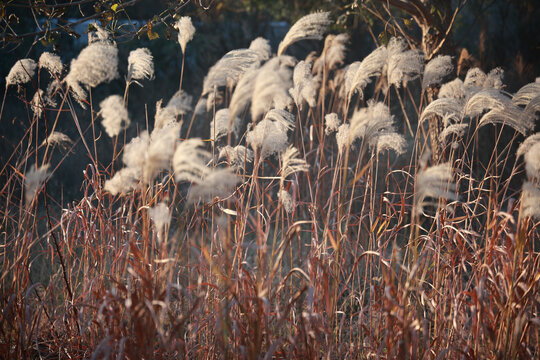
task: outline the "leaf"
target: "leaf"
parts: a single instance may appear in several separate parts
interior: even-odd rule
[[[111,8],[114,12],[118,12],[117,11],[119,4],[113,4],[111,7]]]
[[[149,20],[147,23],[147,35],[149,39],[149,40],[153,40],[159,38],[159,35],[156,33],[152,31],[152,24]]]

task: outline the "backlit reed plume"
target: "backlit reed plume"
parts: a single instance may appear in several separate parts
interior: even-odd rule
[[[210,69],[203,83],[203,87],[202,96],[206,95],[215,89],[223,86],[236,84],[243,73],[252,68],[257,67],[261,64],[258,51],[247,49],[238,49],[230,51],[226,54],[214,65]]]
[[[30,105],[31,109],[36,116],[37,118],[41,118],[45,105],[45,100],[44,98],[45,94],[43,90],[42,89],[38,89],[35,93],[30,103]]]
[[[20,59],[13,65],[5,79],[6,79],[6,88],[11,85],[17,85],[24,84],[30,82],[35,73],[37,66],[34,60],[30,59]]]
[[[347,147],[349,143],[350,124],[349,123],[345,123],[341,125],[340,125],[335,135],[339,153],[343,153],[343,152]]]
[[[439,199],[456,200],[457,196],[455,192],[456,187],[452,180],[452,166],[448,163],[443,163],[424,169],[418,173],[415,184],[414,205],[414,211],[416,215],[422,214],[426,205],[437,205],[437,201],[428,201],[427,198]]]
[[[314,107],[316,103],[317,84],[311,73],[311,65],[302,60],[294,67],[293,80],[294,87],[288,90],[294,100],[298,108],[302,109],[303,102],[307,102],[310,107]]]
[[[329,71],[333,70],[339,66],[343,65],[345,59],[347,48],[347,44],[349,41],[349,35],[345,34],[340,34],[336,35],[330,34],[332,35],[327,35],[322,53],[315,61],[313,65],[313,71],[318,74],[322,73],[324,65]]]
[[[231,117],[236,117],[241,115],[244,110],[248,107],[251,102],[256,79],[258,75],[260,68],[249,70],[242,75],[231,97],[229,108]]]
[[[431,118],[435,116],[450,118],[454,119],[455,121],[459,121],[463,118],[464,106],[462,102],[452,97],[443,97],[445,98],[440,98],[433,101],[427,106],[423,110],[419,120],[420,123]]]
[[[49,52],[45,52],[41,54],[38,63],[38,67],[41,69],[47,69],[52,76],[58,76],[62,73],[63,69],[63,65],[60,56]]]
[[[525,85],[518,90],[513,96],[512,101],[517,105],[524,105],[524,106],[528,105],[533,98],[540,96],[540,83],[534,82]]]
[[[192,203],[197,201],[210,202],[216,197],[223,199],[231,195],[235,187],[239,180],[238,176],[235,175],[230,168],[215,168],[208,171],[200,181],[195,182],[190,189],[188,197],[188,202]]]
[[[521,202],[521,215],[525,217],[532,217],[540,221],[540,189],[537,184],[535,184],[529,181],[525,181],[522,187]]]
[[[451,56],[447,55],[439,55],[428,62],[425,67],[423,75],[422,84],[423,88],[426,89],[430,86],[435,85],[440,85],[445,78],[452,73],[453,69],[454,69]]]
[[[282,41],[279,43],[277,54],[282,55],[289,46],[294,43],[301,40],[321,40],[328,26],[332,23],[330,19],[330,12],[319,12],[317,13],[309,14],[299,19],[289,30]]]
[[[77,58],[72,60],[69,73],[64,79],[70,88],[75,99],[83,107],[85,107],[83,101],[87,99],[86,89],[98,86],[102,83],[108,83],[118,77],[118,49],[114,43],[106,41],[97,41],[90,44],[80,52]]]
[[[237,134],[239,130],[240,124],[240,120],[238,117],[230,118],[230,112],[228,108],[218,110],[216,113],[210,124],[210,138],[216,141],[226,136],[230,133]]]
[[[520,144],[516,153],[517,158],[518,157],[522,156],[530,150],[532,146],[538,143],[540,143],[540,133],[536,133],[526,138],[522,144]]]
[[[156,229],[157,236],[158,242],[162,241],[164,237],[163,231],[165,231],[170,222],[171,218],[170,212],[168,207],[165,202],[161,202],[156,205],[148,210],[149,215],[153,222]]]
[[[254,154],[252,150],[246,148],[245,146],[241,145],[234,147],[227,145],[220,150],[219,154],[218,159],[226,161],[229,166],[235,169],[240,169],[244,168],[244,165],[252,162],[254,158]]]
[[[100,112],[102,119],[102,125],[104,126],[105,130],[109,137],[113,137],[119,135],[121,131],[130,125],[130,121],[127,110],[124,105],[123,98],[119,95],[112,95],[104,99],[100,104]]]
[[[288,91],[292,86],[292,71],[291,67],[296,64],[296,60],[289,56],[280,56],[271,59],[261,67],[256,76],[252,94],[251,115],[252,120],[255,120],[272,108],[286,109],[294,102]]]
[[[41,146],[48,144],[52,146],[57,146],[64,150],[68,148],[69,145],[73,144],[73,142],[69,137],[69,136],[65,134],[58,131],[54,131],[42,142]]]
[[[537,183],[540,179],[540,142],[536,142],[526,151],[524,155],[525,167],[527,175],[530,180],[534,179]]]
[[[485,110],[489,111],[480,119],[479,126],[483,126],[487,124],[500,123],[513,127],[517,131],[525,135],[534,128],[534,118],[528,113],[513,103],[507,94],[497,89],[490,89],[480,91],[468,99],[464,109],[464,115],[471,117],[480,116]]]
[[[385,103],[370,101],[368,107],[355,111],[351,121],[349,136],[349,145],[355,140],[361,138],[363,142],[367,143],[371,149],[375,149],[377,154],[381,151],[391,149],[400,154],[404,152],[406,143],[402,136],[395,131],[394,124],[394,119]],[[379,145],[380,141],[384,142]]]
[[[387,73],[388,83],[394,85],[399,88],[403,83],[404,87],[410,81],[419,77],[423,70],[424,64],[424,55],[422,51],[414,49],[396,53],[389,56],[387,67]]]
[[[257,124],[254,129],[247,133],[246,138],[246,143],[250,145],[258,154],[261,159],[264,159],[274,154],[278,154],[286,150],[288,144],[287,129],[280,123],[268,119],[264,119]]]
[[[337,131],[341,123],[341,121],[336,113],[330,113],[325,115],[325,131],[326,135],[329,135],[334,132]]]
[[[198,138],[191,138],[180,142],[177,146],[173,158],[173,166],[175,179],[177,182],[185,180],[185,181],[198,182],[208,174],[210,170],[206,165],[211,157],[210,153],[204,149],[204,142]]]
[[[181,47],[183,53],[184,53],[188,42],[192,40],[196,31],[195,27],[194,27],[192,22],[191,17],[185,16],[180,18],[176,25],[178,32],[178,41]]]
[[[178,90],[171,98],[165,107],[161,107],[162,102],[161,100],[156,103],[156,110],[154,128],[162,128],[169,124],[176,122],[178,116],[183,115],[187,113],[192,110],[192,96],[188,94],[182,90]]]
[[[259,56],[260,61],[262,62],[267,60],[271,57],[272,53],[271,47],[267,39],[261,38],[263,37],[258,37],[251,42],[249,48],[247,49],[255,51]]]
[[[128,59],[128,70],[127,81],[128,83],[135,82],[140,85],[136,80],[151,79],[154,77],[154,68],[153,57],[149,49],[145,48],[140,48],[130,52]]]
[[[50,174],[49,169],[49,164],[46,164],[37,168],[33,164],[25,175],[24,182],[25,196],[26,204],[29,205],[32,201],[39,191],[41,187],[46,180]]]

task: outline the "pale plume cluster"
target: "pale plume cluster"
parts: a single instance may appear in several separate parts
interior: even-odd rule
[[[271,57],[272,53],[271,47],[267,39],[260,37],[258,37],[251,42],[249,48],[247,49],[255,51],[259,56],[260,62],[265,61],[269,59]]]
[[[10,70],[6,78],[6,87],[13,85],[17,85],[24,84],[30,82],[35,73],[37,66],[34,60],[30,59],[21,59],[16,62]]]
[[[337,131],[341,123],[341,121],[336,113],[330,113],[325,115],[325,131],[326,135],[329,135],[334,132]]]
[[[210,202],[216,197],[223,199],[231,195],[239,179],[231,170],[230,168],[214,168],[216,169],[209,170],[202,180],[191,186],[188,197],[188,202],[198,202],[196,201]]]
[[[445,78],[452,73],[453,69],[454,69],[451,56],[447,55],[439,55],[428,62],[425,67],[423,75],[422,84],[423,88],[425,89],[433,85],[440,85]]]
[[[36,168],[36,165],[32,165],[25,175],[24,181],[25,197],[26,203],[27,205],[32,203],[32,201],[40,189],[43,184],[47,179],[50,174],[49,169],[49,163]]]
[[[375,149],[377,154],[381,151],[390,149],[399,154],[404,153],[406,143],[402,135],[398,134],[394,127],[394,119],[385,103],[370,101],[367,108],[363,108],[355,112],[351,120],[349,135],[349,144],[357,139],[361,138],[364,142],[368,144],[371,149]]]
[[[532,217],[540,221],[540,189],[537,184],[535,184],[529,181],[525,181],[522,187],[521,202],[521,215],[525,217]]]
[[[152,183],[159,172],[170,168],[174,152],[180,129],[180,124],[169,124],[166,128],[156,129],[149,135],[147,131],[143,131],[140,135],[134,138],[124,147],[123,161],[126,166],[115,174],[114,177],[106,181],[105,185],[105,189],[114,195],[120,193],[124,194],[136,188],[141,181],[147,184]]]
[[[48,70],[52,76],[58,76],[62,73],[63,69],[63,65],[60,56],[49,52],[44,52],[40,57],[38,63],[39,68]]]
[[[156,105],[156,110],[154,128],[162,128],[170,124],[175,123],[179,115],[184,115],[188,112],[192,110],[192,96],[188,94],[182,90],[178,90],[171,98],[165,107],[161,107],[162,101],[158,101]]]
[[[525,167],[527,178],[522,187],[521,204],[521,216],[534,218],[540,221],[540,132],[530,136],[518,147],[517,156],[524,156]]]
[[[439,199],[456,200],[457,196],[455,192],[456,186],[452,181],[452,166],[448,163],[444,163],[426,168],[418,173],[415,184],[414,207],[414,211],[416,215],[423,213],[425,205],[437,205],[437,201],[428,201],[428,198]]]
[[[95,87],[103,83],[107,83],[118,78],[118,50],[115,44],[107,41],[97,41],[91,43],[79,53],[78,57],[71,62],[70,70],[64,80],[70,88],[75,99],[84,107],[83,101],[88,97],[86,91],[90,88]]]
[[[48,144],[52,146],[57,146],[63,149],[67,149],[69,145],[73,144],[73,142],[69,137],[69,136],[63,133],[58,131],[54,131],[42,142],[41,146]]]
[[[150,217],[155,225],[158,238],[158,241],[162,241],[163,237],[163,232],[170,223],[171,217],[169,209],[166,203],[161,202],[153,207],[149,208],[148,212]]]
[[[44,100],[45,95],[44,91],[42,89],[38,89],[34,95],[30,103],[31,109],[36,116],[38,117],[36,118],[41,118],[45,105],[45,98]]]
[[[335,135],[339,153],[341,154],[348,147],[349,143],[350,124],[349,123],[345,123],[341,125],[340,125]]]
[[[251,116],[253,120],[257,119],[262,115],[272,108],[287,109],[292,105],[293,101],[288,91],[293,86],[292,79],[292,72],[291,67],[295,65],[296,61],[293,57],[287,56],[279,56],[271,59],[262,66],[254,79],[254,81],[251,104]]]
[[[280,189],[278,192],[278,199],[279,201],[286,213],[291,214],[293,211],[295,206],[294,201],[292,197],[288,191],[284,189]]]
[[[136,81],[136,80],[151,79],[154,77],[154,68],[153,57],[149,49],[145,48],[140,48],[130,52],[128,59],[128,70],[127,81],[128,83]]]
[[[316,103],[317,84],[311,73],[311,65],[303,61],[301,61],[295,66],[293,74],[293,79],[294,87],[289,90],[289,92],[300,110],[304,102],[307,102],[310,107],[314,107]]]
[[[349,36],[346,34],[341,34],[335,35],[331,34],[326,36],[324,48],[321,54],[315,61],[313,67],[313,71],[318,74],[322,72],[325,66],[329,71],[335,69],[339,66],[343,65],[345,59],[347,47],[347,43],[349,42]]]
[[[208,73],[204,80],[202,95],[206,95],[218,88],[225,86],[232,86],[236,84],[243,73],[244,74],[249,69],[258,67],[260,63],[259,53],[257,51],[248,49],[239,49],[230,51],[226,54],[214,65],[210,68]]]
[[[204,142],[198,138],[191,138],[183,141],[178,144],[173,157],[173,164],[174,174],[176,181],[184,181],[199,182],[207,176],[210,170],[206,165],[212,156],[208,151],[204,150]]]
[[[210,138],[216,141],[226,136],[230,133],[237,134],[239,130],[240,124],[240,120],[238,117],[230,118],[230,112],[228,108],[224,108],[217,111],[215,115],[210,124]]]
[[[321,40],[327,28],[331,23],[329,12],[320,12],[316,13],[310,14],[299,19],[289,30],[282,41],[279,43],[277,54],[282,55],[289,46],[298,41],[310,39],[311,40]]]
[[[229,166],[235,169],[243,169],[245,164],[253,162],[254,154],[252,150],[248,149],[242,145],[238,145],[234,147],[227,145],[220,149],[218,157],[220,160],[222,159],[226,161]]]
[[[176,25],[178,32],[178,41],[181,47],[183,53],[185,54],[185,50],[188,42],[192,40],[196,31],[196,30],[192,22],[191,17],[185,16],[180,18]]]
[[[102,124],[109,137],[114,137],[120,134],[121,131],[130,125],[130,119],[122,97],[118,95],[112,95],[104,99],[100,104],[100,112],[102,119]]]
[[[287,128],[275,121],[267,119],[264,119],[255,126],[253,130],[249,131],[246,136],[246,143],[250,145],[253,149],[258,151],[258,155],[262,159],[268,158],[269,156],[283,152],[287,148],[288,144]]]

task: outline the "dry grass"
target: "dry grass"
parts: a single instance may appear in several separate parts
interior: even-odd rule
[[[516,135],[509,144],[500,144],[500,135],[513,130],[495,124],[494,148],[481,148],[477,126],[482,114],[468,118],[469,127],[462,138],[452,134],[432,158],[429,153],[438,116],[417,124],[432,94],[421,88],[421,76],[400,89],[386,86],[385,72],[371,78],[374,83],[361,91],[388,107],[401,134],[406,134],[409,149],[402,155],[379,151],[364,137],[349,144],[339,153],[334,135],[325,133],[324,116],[334,112],[348,124],[355,110],[368,106],[358,94],[341,98],[343,70],[320,65],[315,106],[295,104],[291,111],[297,122],[287,138],[310,168],[283,169],[281,156],[261,157],[258,148],[252,165],[236,160],[237,183],[227,196],[220,194],[209,201],[188,201],[190,187],[205,185],[175,180],[169,166],[155,180],[138,182],[134,190],[113,197],[103,186],[119,168],[120,140],[101,137],[100,141],[113,141],[116,149],[110,164],[99,163],[96,143],[86,146],[90,160],[85,173],[82,200],[62,205],[48,192],[46,182],[29,202],[24,200],[24,178],[32,164],[47,164],[56,150],[46,142],[47,152],[35,148],[47,134],[37,134],[37,116],[28,113],[31,125],[7,165],[3,167],[1,231],[0,353],[7,358],[80,359],[173,359],[286,358],[309,359],[379,358],[390,359],[422,358],[507,359],[540,357],[540,255],[538,251],[538,220],[520,215],[519,191],[512,188],[510,180],[524,178],[524,165],[513,153],[523,138]],[[456,184],[436,192],[419,189],[416,180],[430,166],[448,163],[452,179],[443,176],[431,186]],[[214,160],[207,164],[209,172],[225,165],[216,158],[222,145],[245,144],[243,133],[231,134],[207,147]],[[75,110],[64,86],[57,107],[47,109],[48,133],[54,131],[59,112]],[[149,209],[161,202],[168,204],[173,219],[159,231],[150,219]],[[223,102],[212,102],[205,120],[209,124],[218,109],[228,106],[234,84],[208,95]],[[293,198],[289,209],[277,197],[283,189]],[[489,162],[479,162],[479,152],[493,153]],[[427,192],[421,210],[414,193]],[[51,164],[52,177],[62,162]],[[91,127],[95,140],[101,128]],[[32,279],[38,275],[48,281],[39,283]],[[247,122],[249,110],[242,112],[242,120]],[[456,190],[456,201],[448,194]]]

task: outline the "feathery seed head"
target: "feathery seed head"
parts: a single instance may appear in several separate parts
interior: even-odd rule
[[[130,52],[128,59],[128,69],[127,82],[129,83],[135,80],[152,79],[154,76],[154,68],[153,57],[149,49],[145,48],[140,48]]]
[[[439,55],[428,62],[425,67],[423,77],[422,85],[424,89],[425,89],[432,85],[437,85],[441,84],[442,80],[449,75],[450,75],[453,70],[452,60],[451,56],[447,55]]]
[[[54,131],[43,141],[41,145],[46,145],[47,143],[50,145],[54,146],[58,146],[63,149],[67,149],[69,145],[73,144],[73,141],[66,134],[56,131]]]
[[[537,142],[531,146],[527,151],[524,156],[525,164],[525,168],[529,179],[533,179],[540,180],[540,142]]]
[[[257,124],[254,129],[247,133],[246,137],[246,141],[254,150],[258,148],[260,158],[264,159],[274,154],[283,152],[287,148],[288,142],[287,131],[284,126],[274,121],[268,119],[264,119]]]
[[[230,168],[217,168],[208,172],[201,181],[193,185],[189,191],[188,202],[192,203],[200,200],[207,203],[212,201],[216,197],[223,199],[230,196],[234,190],[235,186],[239,182],[239,178],[232,172]]]
[[[34,76],[37,65],[34,60],[30,59],[21,59],[15,63],[6,77],[6,87],[13,85],[17,85],[26,83],[30,82],[32,77]]]
[[[104,190],[108,191],[114,196],[118,194],[125,194],[132,190],[136,188],[140,178],[141,174],[139,169],[127,167],[116,172],[114,176],[110,179],[105,182]]]
[[[301,110],[304,100],[308,103],[310,107],[314,107],[316,104],[316,93],[317,91],[316,86],[316,82],[313,77],[311,73],[311,65],[304,61],[300,61],[296,66],[293,73],[293,78],[294,88],[288,90],[297,105]]]
[[[176,26],[179,32],[178,35],[178,41],[181,47],[183,53],[185,54],[185,49],[188,42],[192,40],[196,31],[195,26],[194,28],[191,18],[192,17],[184,16],[177,22]]]
[[[148,210],[149,215],[155,225],[158,238],[158,242],[162,240],[162,231],[169,225],[171,218],[170,212],[168,207],[166,203],[161,202]]]
[[[250,43],[249,49],[255,51],[259,56],[260,62],[265,61],[269,59],[272,53],[271,47],[269,42],[268,40],[261,37],[258,37]]]
[[[527,181],[522,185],[521,206],[521,215],[525,217],[532,217],[540,221],[540,190],[537,185],[531,182]]]
[[[225,159],[231,168],[237,169],[244,168],[245,163],[250,163],[253,161],[254,155],[253,151],[241,145],[234,147],[227,145],[220,150],[219,154],[218,159]]]
[[[229,134],[229,132],[238,133],[240,125],[240,120],[238,117],[230,118],[230,112],[228,108],[218,110],[216,113],[210,124],[210,138],[216,141]]]
[[[429,205],[436,205],[436,202],[428,202],[425,200],[429,197],[438,199],[439,198],[451,200],[456,200],[457,198],[455,191],[456,186],[452,181],[452,166],[448,163],[445,163],[433,166],[419,172],[417,176],[415,186],[414,211],[417,215],[423,213],[424,206]]]
[[[334,132],[337,131],[341,123],[341,121],[336,113],[325,114],[325,131],[326,135],[329,135]]]
[[[336,133],[336,140],[339,152],[341,155],[346,148],[349,143],[350,124],[346,123],[345,123],[341,125],[340,125],[337,132]]]
[[[298,41],[311,39],[312,40],[321,40],[325,31],[331,23],[329,12],[319,12],[307,15],[299,19],[289,30],[279,45],[277,55],[282,55],[287,48],[292,44]]]
[[[210,170],[206,165],[207,161],[211,158],[211,154],[207,151],[203,149],[204,143],[200,138],[190,138],[179,143],[176,148],[173,158],[173,167],[175,175],[175,180],[178,182],[184,180],[194,182],[200,182]]]
[[[286,213],[291,214],[294,209],[294,205],[295,205],[292,197],[288,191],[284,189],[280,189],[278,192],[278,199],[281,204],[282,204],[284,209]]]
[[[103,119],[102,124],[110,138],[118,135],[122,130],[126,128],[130,125],[130,121],[127,110],[125,107],[122,97],[118,95],[112,95],[104,99],[100,104],[100,112]]]
[[[49,52],[43,52],[40,57],[38,63],[39,68],[43,68],[48,70],[52,76],[58,75],[57,76],[61,74],[63,69],[63,65],[60,56]]]
[[[540,143],[540,132],[532,135],[526,138],[523,143],[519,146],[515,157],[519,157],[523,155],[529,151],[532,146],[538,143]]]
[[[37,168],[33,164],[30,169],[30,170],[26,172],[24,181],[25,195],[26,204],[29,205],[37,194],[40,189],[42,185],[46,180],[50,173],[49,170],[49,164],[46,164]]]

